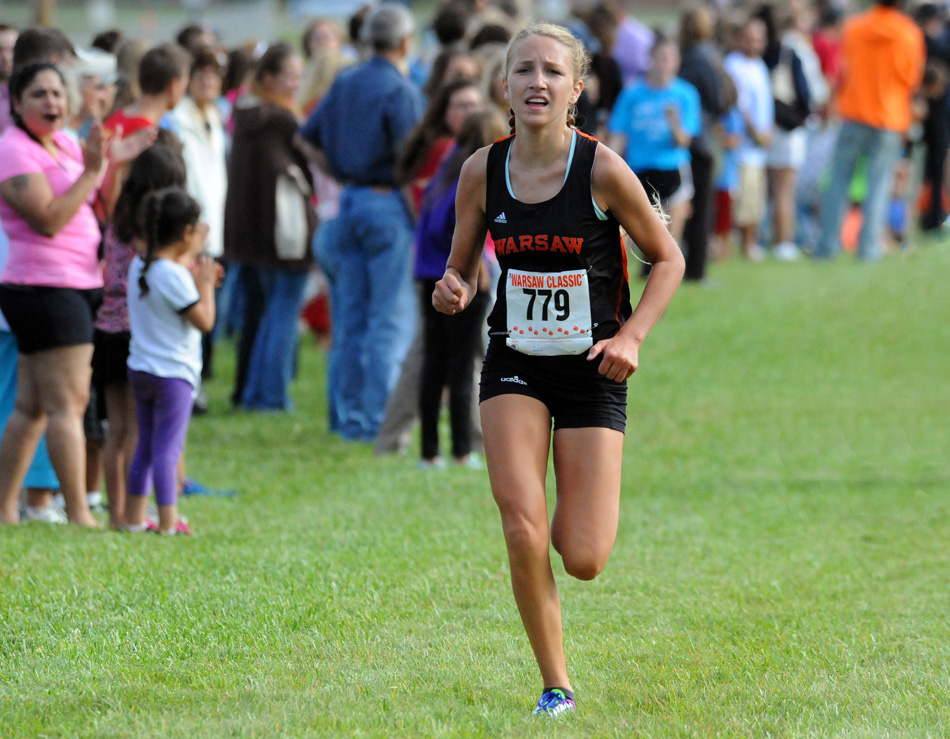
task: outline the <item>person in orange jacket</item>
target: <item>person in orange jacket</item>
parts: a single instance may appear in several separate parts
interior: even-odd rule
[[[843,70],[836,103],[838,112],[843,120],[833,156],[831,178],[821,215],[821,233],[814,255],[819,258],[832,258],[840,251],[841,225],[847,203],[848,188],[859,156],[867,155],[867,194],[864,204],[864,221],[859,238],[858,258],[871,262],[882,254],[881,239],[895,167],[899,157],[905,134],[912,121],[912,99],[921,82],[925,61],[925,46],[922,31],[900,10],[901,0],[879,0],[871,9],[847,21],[842,34]]]

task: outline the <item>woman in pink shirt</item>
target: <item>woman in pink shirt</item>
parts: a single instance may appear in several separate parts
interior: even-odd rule
[[[102,279],[96,256],[101,234],[93,208],[106,155],[101,126],[94,124],[82,149],[62,129],[69,112],[63,75],[51,63],[25,65],[10,81],[13,124],[0,139],[0,216],[10,241],[10,257],[0,280],[0,305],[19,347],[17,402],[0,441],[0,522],[18,522],[17,501],[23,479],[41,434],[46,429],[50,457],[61,485],[70,522],[85,526],[97,526],[85,500],[85,449],[82,419],[89,396],[94,312],[102,298]]]

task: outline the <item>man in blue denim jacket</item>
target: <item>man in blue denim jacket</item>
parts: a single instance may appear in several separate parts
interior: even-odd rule
[[[415,300],[410,277],[410,252],[413,230],[412,218],[393,175],[401,144],[423,114],[425,103],[420,91],[402,73],[412,40],[413,18],[405,6],[384,2],[369,15],[364,31],[374,53],[367,61],[342,73],[300,133],[324,154],[329,172],[343,184],[339,217],[320,226],[315,242],[317,257],[331,284],[333,339],[328,371],[328,395],[331,430],[347,439],[368,441],[375,437],[383,417],[386,402],[415,331]]]

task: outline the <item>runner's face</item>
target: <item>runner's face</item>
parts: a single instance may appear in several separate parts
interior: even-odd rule
[[[545,36],[530,36],[516,45],[512,51],[511,60],[504,83],[509,102],[518,123],[530,126],[542,126],[564,120],[568,106],[576,102],[583,88],[583,81],[575,80],[569,52],[566,47],[555,39]]]

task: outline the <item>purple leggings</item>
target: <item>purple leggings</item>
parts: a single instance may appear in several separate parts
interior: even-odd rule
[[[135,496],[147,496],[153,480],[157,505],[175,505],[178,491],[178,463],[182,452],[193,403],[193,386],[186,380],[179,378],[164,378],[145,372],[129,369],[128,374],[135,405],[139,432],[138,442],[130,467],[127,494]]]

